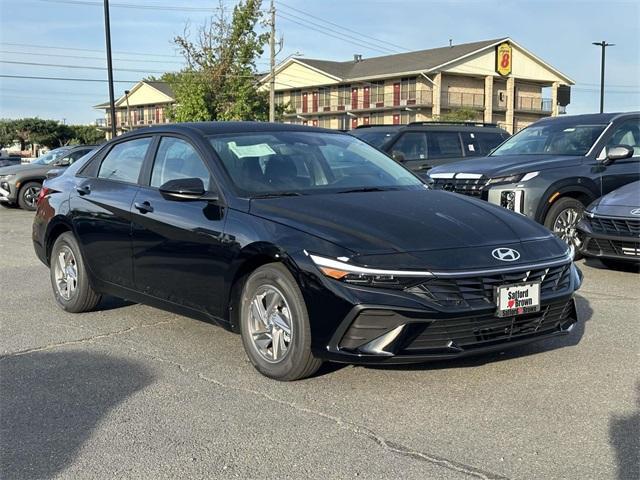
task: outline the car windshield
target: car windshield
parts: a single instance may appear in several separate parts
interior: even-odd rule
[[[377,131],[371,130],[364,130],[349,132],[354,136],[364,141],[377,148],[378,148],[385,144],[392,136],[394,132],[390,131],[378,130]]]
[[[555,122],[551,121],[541,125],[531,125],[510,138],[494,151],[491,156],[520,155],[538,154],[543,155],[557,155],[582,156],[587,153],[603,131],[606,125],[602,124],[578,124],[572,125],[565,122]]]
[[[365,143],[349,135],[339,134],[284,131],[280,132],[261,132],[246,134],[222,135],[210,137],[210,141],[223,163],[233,182],[243,196],[260,196],[293,195],[363,191],[423,189],[425,185],[417,177],[382,153]]]
[[[58,148],[48,152],[48,153],[37,158],[35,161],[31,162],[33,164],[37,164],[41,165],[50,164],[67,153],[70,148]]]

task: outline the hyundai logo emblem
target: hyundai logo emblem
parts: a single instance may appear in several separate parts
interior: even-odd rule
[[[497,248],[492,251],[492,256],[498,260],[503,261],[509,262],[518,260],[520,257],[520,253],[516,250],[511,248],[507,248],[501,247],[503,248]]]
[[[640,216],[640,208],[635,208],[637,209],[634,209],[630,211],[631,215],[638,216]]]

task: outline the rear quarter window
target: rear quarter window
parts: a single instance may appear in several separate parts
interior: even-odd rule
[[[486,156],[496,147],[507,138],[504,134],[497,132],[466,132],[462,134],[462,138],[466,156]]]

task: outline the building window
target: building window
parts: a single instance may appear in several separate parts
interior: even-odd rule
[[[319,118],[318,126],[322,128],[330,128],[330,117],[326,116],[324,116]]]
[[[350,85],[343,85],[338,88],[338,105],[341,106],[345,106],[350,104],[351,100],[351,89]]]
[[[330,107],[330,89],[328,88],[319,88],[318,91],[318,104],[320,109],[323,109],[325,107]]]
[[[401,124],[406,124],[417,121],[416,120],[416,113],[413,111],[402,111],[401,113],[400,120]]]
[[[370,123],[373,125],[380,125],[384,124],[384,113],[380,112],[375,112],[377,113],[372,113],[370,119]]]
[[[275,98],[274,96],[275,104],[276,105],[283,105],[284,101],[284,93],[282,92],[275,92]]]
[[[371,88],[372,102],[375,104],[384,104],[384,81],[376,81],[371,83]]]
[[[416,96],[416,78],[414,77],[412,78],[405,78],[401,79],[401,100],[415,100]]]
[[[296,90],[291,92],[291,106],[297,111],[301,109],[302,105],[302,94],[300,90]]]

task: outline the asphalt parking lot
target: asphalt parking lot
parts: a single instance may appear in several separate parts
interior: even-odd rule
[[[239,337],[206,323],[143,306],[107,298],[98,311],[82,315],[66,314],[54,304],[47,270],[34,256],[30,238],[32,213],[4,208],[0,210],[0,340],[0,479],[55,478],[384,478],[430,479],[495,478],[532,479],[640,479],[640,277],[637,273],[605,270],[596,262],[579,262],[586,278],[578,299],[580,322],[571,335],[472,360],[414,366],[380,368],[327,365],[317,377],[294,383],[278,383],[260,376],[246,360]]]

